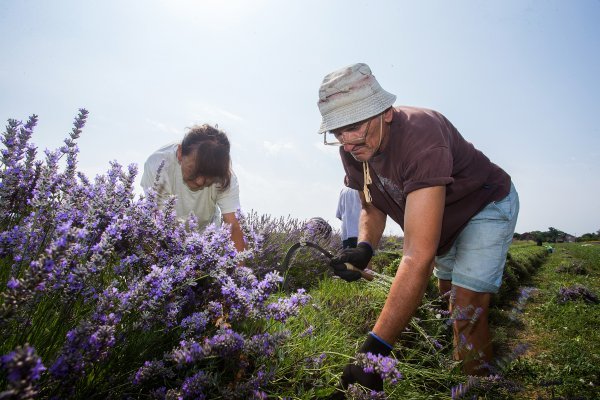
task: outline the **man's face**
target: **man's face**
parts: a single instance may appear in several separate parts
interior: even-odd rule
[[[185,156],[181,155],[181,148],[179,148],[177,154],[179,163],[181,167],[182,174],[184,183],[186,184],[191,191],[198,191],[203,189],[215,183],[215,179],[211,177],[204,176],[202,175],[194,176],[195,167],[196,163],[196,157],[195,153]]]
[[[354,159],[361,162],[369,160],[379,149],[383,115],[379,115],[363,122],[359,124],[355,124],[335,130],[334,134],[342,144],[344,151],[351,153]]]

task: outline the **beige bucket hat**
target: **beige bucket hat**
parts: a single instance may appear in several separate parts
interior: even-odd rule
[[[396,96],[384,90],[376,80],[368,65],[363,63],[357,63],[332,72],[325,76],[319,90],[318,108],[322,116],[322,121],[318,133],[322,133],[367,119],[381,113],[394,104]]]

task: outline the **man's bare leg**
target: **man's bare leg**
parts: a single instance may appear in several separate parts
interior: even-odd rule
[[[469,375],[489,375],[489,370],[483,366],[492,362],[493,352],[488,321],[491,294],[472,291],[461,287],[456,286],[452,289],[455,290],[453,309],[453,313],[460,316],[462,314],[463,318],[456,318],[453,324],[455,353],[455,358],[463,361],[463,371]]]
[[[438,287],[441,295],[453,290],[449,302],[449,310],[455,319],[453,324],[454,342],[454,359],[463,361],[463,371],[469,375],[486,375],[490,372],[483,367],[483,363],[490,363],[493,357],[493,352],[488,321],[489,311],[490,293],[482,293],[452,285],[451,281],[445,280],[438,280]]]

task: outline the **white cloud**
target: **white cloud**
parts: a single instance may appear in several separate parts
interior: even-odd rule
[[[156,129],[161,132],[162,132],[166,133],[170,135],[172,134],[179,135],[181,134],[181,130],[174,127],[161,122],[148,119],[145,120]]]
[[[230,120],[238,121],[242,121],[243,119],[242,117],[238,115],[219,108],[214,108],[214,112],[215,112],[220,115],[221,115],[227,119]]]
[[[294,149],[294,145],[292,143],[288,142],[282,142],[274,143],[270,141],[265,140],[264,142],[263,140],[263,146],[267,151],[269,154],[274,155],[278,154],[284,151]]]
[[[197,121],[205,121],[210,120],[216,123],[223,120],[231,122],[236,122],[243,121],[244,118],[234,113],[220,108],[212,105],[201,103],[194,103],[189,105],[190,110],[194,110],[192,118]]]

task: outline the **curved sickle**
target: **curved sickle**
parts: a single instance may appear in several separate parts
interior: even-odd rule
[[[281,265],[280,271],[283,275],[284,279],[283,284],[283,288],[287,290],[287,273],[289,270],[289,264],[292,257],[297,250],[302,247],[311,247],[319,251],[328,258],[331,259],[335,256],[330,252],[317,244],[312,242],[307,241],[305,242],[300,242],[296,243],[289,248],[284,259],[283,263]],[[347,269],[349,270],[356,271],[360,273],[362,278],[371,281],[375,278],[373,275],[363,270],[358,269],[349,263],[345,263]]]

